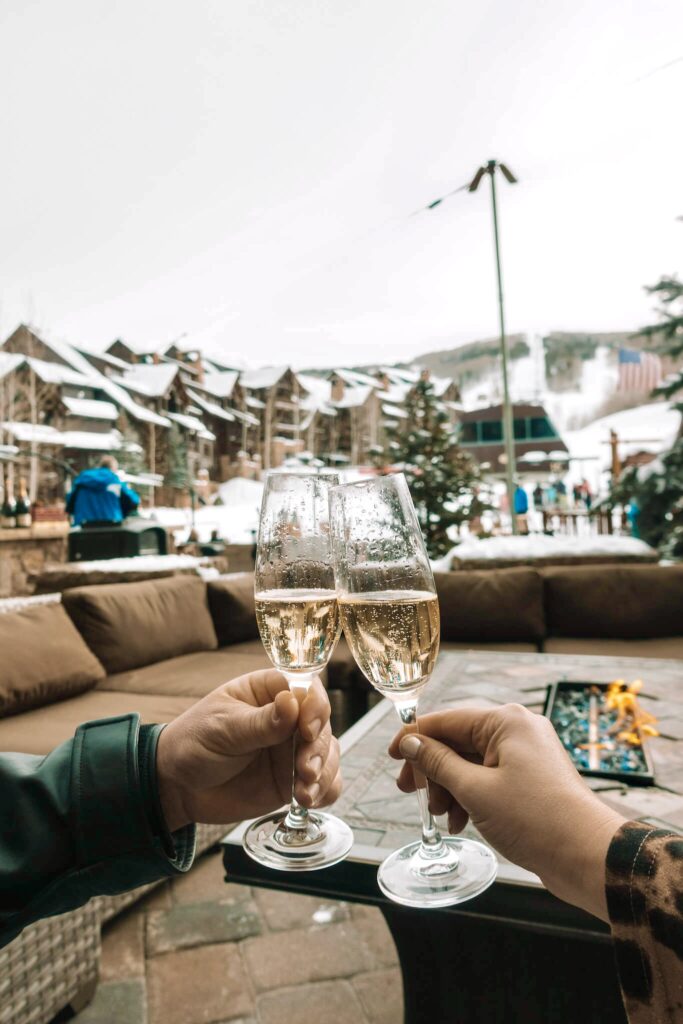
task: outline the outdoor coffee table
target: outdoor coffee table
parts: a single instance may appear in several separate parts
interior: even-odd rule
[[[240,840],[245,826],[239,826],[223,840],[224,863],[229,881],[379,906],[397,945],[403,976],[406,1024],[484,1024],[506,1022],[528,1024],[621,1024],[625,1023],[608,925],[550,895],[536,876],[500,858],[498,879],[486,893],[458,907],[425,911],[400,907],[387,900],[378,888],[375,871],[388,852],[419,836],[419,815],[414,795],[401,794],[394,785],[399,766],[387,756],[387,745],[397,729],[397,717],[388,701],[383,701],[341,737],[344,792],[333,810],[353,827],[356,842],[346,862],[317,872],[289,873],[271,871],[255,863],[243,851]],[[446,707],[487,706],[515,702],[542,711],[547,684],[562,679],[606,681],[643,679],[643,706],[656,715],[662,736],[649,742],[657,786],[628,786],[601,779],[587,780],[603,801],[629,818],[641,818],[656,826],[683,829],[683,661],[500,653],[473,652],[441,653],[433,679],[421,699],[421,713]],[[470,826],[465,833],[480,838]]]

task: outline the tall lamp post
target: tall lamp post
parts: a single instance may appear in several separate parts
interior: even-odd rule
[[[503,395],[503,433],[506,461],[506,479],[509,507],[513,534],[519,533],[514,509],[515,471],[514,435],[512,406],[510,400],[508,374],[508,352],[505,325],[497,207],[495,173],[498,169],[511,185],[518,181],[507,166],[495,160],[490,160],[478,169],[468,188],[469,193],[476,192],[483,177],[488,174],[490,178],[495,249],[498,295],[501,355],[502,361]]]

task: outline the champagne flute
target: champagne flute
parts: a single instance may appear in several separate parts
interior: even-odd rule
[[[403,474],[393,474],[333,488],[331,498],[337,590],[344,632],[358,666],[372,685],[393,703],[406,731],[417,731],[418,698],[433,673],[439,647],[440,619],[435,584],[412,500]],[[427,782],[421,773],[414,771],[422,824],[422,838],[392,853],[378,869],[378,883],[385,895],[399,904],[423,908],[447,906],[468,900],[485,890],[495,879],[498,862],[490,849],[477,841],[451,836],[442,837],[429,810]]]
[[[259,631],[268,657],[283,674],[301,702],[317,673],[325,668],[341,632],[332,558],[329,513],[329,490],[339,480],[335,474],[273,473],[267,475],[260,516],[255,572],[255,605]],[[279,870],[313,870],[331,865],[345,858],[353,843],[353,832],[344,822],[330,814],[304,808],[294,797],[296,736],[293,741],[292,790],[290,807],[261,818],[252,823],[242,839],[246,852],[259,863]]]

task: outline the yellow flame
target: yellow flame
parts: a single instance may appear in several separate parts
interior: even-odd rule
[[[656,717],[642,708],[637,700],[637,696],[643,688],[643,682],[639,679],[634,681],[629,685],[622,679],[618,679],[609,684],[605,696],[606,710],[617,710],[617,718],[610,730],[611,734],[617,732],[617,739],[635,745],[640,745],[642,735],[655,736],[660,734],[653,724],[656,722]]]

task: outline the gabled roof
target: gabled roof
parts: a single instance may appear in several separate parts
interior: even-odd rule
[[[204,380],[202,386],[204,390],[219,398],[227,398],[232,395],[239,377],[238,371],[228,370],[226,371],[213,371],[205,374]]]
[[[290,367],[283,365],[282,366],[266,367],[255,370],[248,370],[242,373],[240,382],[247,390],[260,390],[274,386],[285,374]]]
[[[170,362],[155,364],[137,364],[127,367],[122,377],[115,378],[117,383],[128,389],[149,397],[164,397],[168,392],[179,371],[178,364]]]

